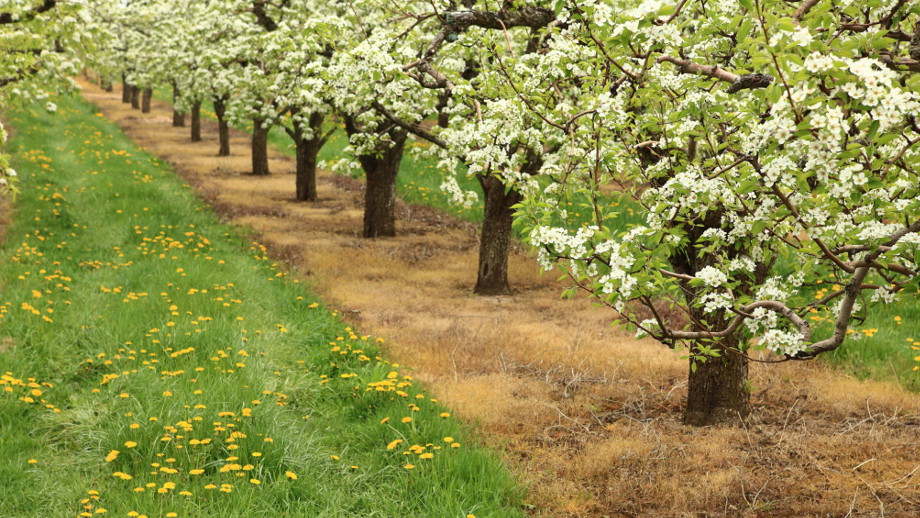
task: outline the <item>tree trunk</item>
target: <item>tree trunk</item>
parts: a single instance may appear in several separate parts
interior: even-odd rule
[[[267,148],[268,127],[263,127],[263,121],[259,119],[254,119],[251,144],[252,166],[252,174],[258,176],[270,175]]]
[[[704,361],[697,361],[694,370],[692,357],[688,383],[688,399],[684,414],[684,424],[699,426],[727,424],[732,425],[740,424],[750,414],[750,396],[747,385],[748,371],[748,359],[739,353],[741,336],[737,332],[712,344],[720,357],[706,357]],[[702,250],[697,244],[708,228],[720,228],[721,218],[720,211],[714,211],[687,225],[687,244],[669,257],[669,261],[678,273],[692,275],[706,267],[715,264],[718,258]],[[724,329],[733,315],[722,309],[707,314],[702,307],[694,307],[702,289],[691,285],[685,280],[681,284],[684,298],[690,310],[691,321],[699,323],[692,326],[695,331],[703,328]],[[750,288],[743,283],[735,288],[737,293],[746,293]]]
[[[684,415],[685,424],[696,426],[727,424],[739,424],[750,414],[750,396],[747,385],[748,371],[748,359],[736,352],[724,351],[725,346],[737,349],[737,342],[731,339],[725,339],[721,345],[721,357],[708,359],[704,362],[697,362],[695,371],[690,369],[688,387],[688,400]]]
[[[200,113],[201,101],[196,101],[192,104],[191,111],[191,142],[198,142],[202,140],[201,135]]]
[[[122,103],[130,103],[131,99],[131,93],[132,87],[127,81],[126,77],[124,75],[122,78],[122,85],[123,89],[122,96]]]
[[[489,175],[477,175],[477,179],[482,187],[484,195],[484,219],[481,232],[478,273],[474,293],[478,295],[510,295],[510,286],[508,280],[508,261],[511,238],[512,222],[514,211],[511,207],[520,202],[522,198],[519,192],[511,187],[507,189],[500,178]]]
[[[150,113],[151,107],[152,89],[148,88],[143,90],[142,94],[141,109],[142,113]]]
[[[103,78],[104,91],[110,93],[114,92],[114,87],[113,82],[106,78]]]
[[[178,86],[174,82],[172,92],[173,108],[173,112],[172,127],[185,127],[185,114],[178,111],[176,107],[180,96],[180,91]]]
[[[446,90],[438,95],[438,103],[436,104],[436,108],[438,115],[438,126],[442,128],[447,128],[449,125],[449,114],[446,109],[451,95],[449,91]]]
[[[229,125],[225,118],[226,110],[226,102],[224,98],[220,97],[215,97],[213,103],[216,116],[218,120],[218,125],[219,147],[218,156],[230,156],[230,140]]]
[[[367,182],[365,197],[363,237],[367,238],[392,237],[396,235],[395,223],[396,219],[396,181],[407,135],[404,130],[391,130],[390,135],[394,145],[384,150],[379,156],[363,156],[359,159],[366,174]]]
[[[296,201],[317,201],[316,171],[318,154],[327,139],[322,134],[324,115],[317,113],[312,113],[309,120],[309,124],[313,137],[309,139],[302,138],[303,129],[297,121],[295,114],[294,129],[291,133],[296,149]]]
[[[130,98],[132,108],[136,109],[140,109],[140,90],[137,86],[132,86],[131,93],[131,100]]]
[[[366,184],[363,237],[367,238],[390,237],[395,236],[396,204],[396,181],[408,132],[400,128],[392,128],[385,134],[378,134],[377,137],[388,136],[389,145],[378,150],[373,154],[359,156],[358,159],[366,176]],[[344,116],[345,132],[350,136],[362,133],[363,130],[352,116]]]

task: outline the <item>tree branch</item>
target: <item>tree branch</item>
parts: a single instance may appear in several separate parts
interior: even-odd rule
[[[740,76],[730,72],[716,65],[704,65],[667,55],[664,55],[657,58],[657,62],[668,62],[677,65],[681,72],[688,73],[699,74],[733,84],[726,92],[732,94],[747,89],[767,88],[773,81],[773,76],[758,73],[746,74]]]
[[[372,105],[374,109],[393,123],[407,131],[436,145],[447,150],[448,145],[445,141],[425,130],[417,124],[409,123],[404,121],[393,114],[377,101],[373,101]]]

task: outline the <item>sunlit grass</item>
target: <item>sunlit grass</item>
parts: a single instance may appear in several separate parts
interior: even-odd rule
[[[476,448],[471,433],[413,379],[410,370],[382,358],[377,338],[360,334],[268,257],[264,248],[218,220],[165,165],[140,150],[86,102],[65,97],[54,116],[31,107],[10,114],[18,133],[11,146],[24,181],[13,224],[0,251],[0,478],[2,516],[301,516],[517,516],[521,493],[495,454]]]

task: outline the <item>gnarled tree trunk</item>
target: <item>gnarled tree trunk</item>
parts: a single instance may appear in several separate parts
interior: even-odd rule
[[[172,123],[172,127],[185,127],[185,114],[179,111],[176,107],[180,96],[180,91],[178,86],[173,82],[172,89],[173,110]]]
[[[191,140],[193,142],[198,142],[202,140],[201,135],[200,113],[201,101],[196,101],[192,104],[191,111],[191,122],[190,126]]]
[[[254,119],[251,144],[252,164],[252,174],[258,176],[270,175],[269,169],[267,145],[267,140],[269,128],[263,126],[263,121],[259,119]]]
[[[512,222],[514,212],[511,207],[521,201],[522,197],[516,189],[506,187],[499,177],[489,175],[477,175],[477,179],[482,187],[484,195],[484,219],[481,230],[478,273],[474,293],[481,295],[510,295],[510,286],[508,280],[508,260],[511,240]]]
[[[142,94],[141,109],[142,113],[150,113],[151,107],[152,89],[148,88],[143,90]]]
[[[132,89],[131,85],[127,81],[126,76],[122,76],[122,85],[123,89],[122,94],[122,103],[130,103],[132,95]]]
[[[215,97],[213,103],[216,116],[218,120],[218,125],[219,147],[218,156],[230,156],[230,140],[229,125],[225,118],[226,112],[226,98],[222,97]]]
[[[131,98],[130,100],[132,108],[136,109],[140,109],[140,97],[141,89],[135,86],[132,86],[131,91]]]

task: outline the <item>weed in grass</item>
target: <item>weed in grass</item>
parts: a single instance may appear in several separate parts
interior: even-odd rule
[[[6,461],[0,471],[2,516],[269,516],[519,516],[520,492],[496,456],[468,444],[469,433],[399,365],[389,363],[378,353],[378,339],[355,332],[268,257],[264,246],[244,240],[235,229],[222,225],[159,160],[137,149],[83,100],[63,98],[54,116],[33,108],[18,109],[11,119],[20,130],[12,145],[25,185],[0,258],[0,345],[0,453]],[[396,439],[405,447],[386,449]]]

